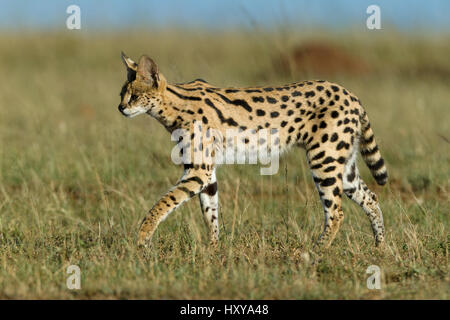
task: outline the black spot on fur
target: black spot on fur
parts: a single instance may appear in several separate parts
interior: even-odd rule
[[[270,115],[272,118],[275,118],[279,116],[279,112],[275,111],[273,112],[271,112]]]
[[[305,132],[302,139],[304,142],[306,140],[308,136],[308,132]]]
[[[286,138],[286,144],[289,144],[291,140],[291,136],[288,136],[287,140]]]
[[[312,161],[317,160],[323,157],[324,157],[325,153],[325,151],[323,151],[321,152],[316,155],[311,159]]]
[[[313,91],[309,91],[305,93],[305,97],[307,98],[316,96],[315,95],[315,92]]]
[[[339,187],[335,187],[333,191],[333,195],[336,196],[338,196],[340,194],[340,190]]]
[[[309,148],[309,151],[316,149],[320,147],[320,145],[321,144],[317,143],[315,144]]]
[[[333,133],[330,139],[330,142],[334,142],[337,141],[338,137],[337,133]]]
[[[354,131],[352,128],[348,127],[347,126],[344,130],[344,133],[353,133]]]
[[[356,190],[356,188],[351,188],[347,189],[344,189],[345,194],[351,196]]]
[[[340,141],[337,146],[336,149],[336,150],[340,150],[346,147],[347,143],[343,141]]]
[[[268,102],[272,104],[278,103],[276,102],[278,101],[274,98],[270,97],[266,97],[267,101]]]
[[[264,98],[260,96],[256,96],[252,97],[253,102],[262,102],[260,103],[264,102]]]
[[[384,162],[383,158],[381,158],[374,164],[370,164],[368,165],[369,169],[374,170],[378,170],[384,166]]]
[[[258,109],[256,111],[257,116],[264,116],[266,113],[264,110]]]
[[[217,192],[217,182],[215,182],[211,184],[206,187],[202,192],[203,193],[205,193],[209,195],[210,196],[214,196]]]
[[[355,179],[355,170],[353,165],[352,170],[352,172],[351,173],[347,175],[347,179],[350,183],[351,182]]]
[[[311,166],[311,169],[320,169],[322,166],[322,164],[318,164]]]
[[[340,157],[337,159],[338,163],[343,164],[345,163],[346,159],[345,157]]]
[[[326,187],[333,185],[336,183],[336,178],[332,177],[324,179],[323,179],[320,184],[321,186]]]

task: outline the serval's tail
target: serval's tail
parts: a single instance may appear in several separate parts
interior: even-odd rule
[[[361,127],[360,148],[360,152],[364,160],[371,172],[376,181],[379,185],[383,185],[387,183],[388,177],[387,170],[374,136],[367,114],[361,106],[360,117]]]

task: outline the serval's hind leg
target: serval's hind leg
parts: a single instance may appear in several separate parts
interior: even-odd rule
[[[218,206],[218,193],[216,176],[214,170],[211,177],[210,184],[203,189],[199,196],[201,208],[205,222],[209,230],[209,235],[211,245],[217,245],[219,237],[219,226],[218,219],[219,215]]]
[[[319,252],[323,248],[328,248],[331,244],[335,237],[344,218],[344,214],[341,207],[342,194],[343,190],[342,178],[342,174],[344,171],[344,165],[342,159],[340,157],[336,158],[327,155],[323,152],[308,152],[308,160],[313,178],[321,199],[324,211],[324,227],[322,232],[314,247],[315,251]]]
[[[383,216],[379,205],[377,196],[369,189],[360,176],[356,164],[356,157],[352,157],[350,161],[346,165],[343,180],[344,193],[364,210],[370,221],[374,236],[376,246],[382,245],[384,241],[384,227]]]

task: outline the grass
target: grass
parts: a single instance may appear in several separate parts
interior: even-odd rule
[[[135,30],[128,33],[87,35],[75,32],[36,34],[0,34],[0,67],[3,72],[0,90],[0,298],[78,299],[83,298],[132,299],[449,299],[448,253],[449,241],[450,121],[449,60],[450,48],[448,35],[431,38],[386,33],[302,34],[288,30],[278,34],[250,31],[217,33],[165,31],[151,33]],[[375,250],[369,223],[362,210],[348,200],[344,201],[345,221],[332,246],[318,265],[306,264],[301,254],[309,250],[322,229],[323,213],[301,149],[291,152],[281,161],[279,174],[261,177],[257,166],[224,166],[218,172],[221,212],[221,243],[217,251],[209,248],[198,201],[194,199],[173,213],[158,229],[153,240],[153,250],[146,252],[137,250],[135,244],[138,225],[145,213],[178,178],[183,171],[170,163],[169,135],[157,122],[147,117],[126,120],[117,110],[120,88],[125,79],[125,71],[119,57],[121,49],[136,59],[144,52],[154,57],[166,77],[174,83],[202,77],[217,85],[248,85],[277,84],[317,77],[313,74],[281,75],[274,66],[273,59],[309,37],[340,46],[365,59],[377,71],[363,77],[340,76],[328,77],[355,92],[365,105],[391,176],[389,186],[377,187],[364,164],[359,163],[364,179],[379,196],[387,231],[386,249],[382,252]],[[82,269],[81,291],[66,288],[67,267],[73,263]],[[368,290],[366,269],[371,265],[381,266],[382,290]]]

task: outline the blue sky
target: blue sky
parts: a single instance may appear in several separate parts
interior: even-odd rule
[[[372,4],[380,5],[382,24],[387,23],[405,31],[423,30],[450,31],[450,0],[302,0],[159,0],[155,1],[136,0],[132,1],[104,0],[45,0],[40,1],[26,0],[2,0],[0,10],[0,29],[6,30],[19,29],[52,29],[65,28],[65,21],[67,17],[66,8],[73,3],[81,7],[82,29],[121,29],[129,27],[151,26],[165,27],[175,25],[180,27],[193,26],[207,29],[246,26],[251,26],[250,19],[261,27],[271,27],[287,22],[291,25],[308,26],[320,26],[330,28],[342,28],[358,26],[365,26],[366,8]]]

